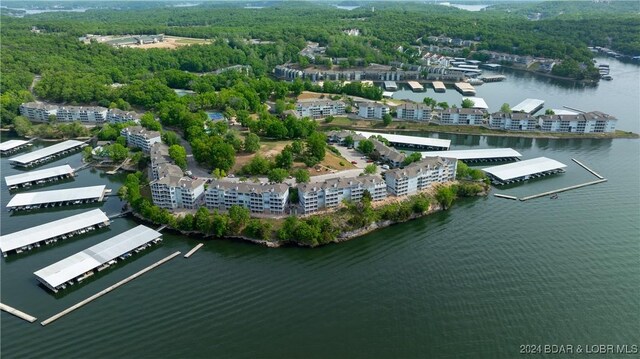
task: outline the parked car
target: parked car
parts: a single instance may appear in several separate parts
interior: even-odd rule
[[[369,163],[373,163],[375,161],[371,160],[368,160],[365,162]]]
[[[351,161],[352,164],[356,165],[358,163],[355,161]]]
[[[386,164],[381,167],[385,170],[389,170],[390,169],[389,165],[386,165]]]

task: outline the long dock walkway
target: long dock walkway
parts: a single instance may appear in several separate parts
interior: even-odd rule
[[[501,194],[497,194],[497,193],[493,195],[496,197],[503,198],[505,199],[518,200],[518,198],[514,196],[507,195]]]
[[[184,258],[188,258],[205,244],[202,243],[200,243],[197,245],[184,255]]]
[[[604,179],[604,177],[600,175],[582,163],[576,159],[574,158],[572,158],[572,162],[573,161],[591,173],[600,179]]]
[[[520,201],[524,201],[545,196],[566,191],[592,185],[598,184],[607,181],[607,179],[600,179],[598,180],[584,183],[567,187],[562,188],[533,195],[520,198],[519,199]]]
[[[0,304],[0,310],[4,311],[31,323],[37,320],[37,318],[23,312],[5,304],[1,303]]]
[[[178,251],[174,253],[124,279],[109,287],[76,304],[49,318],[41,322],[41,326],[45,326],[62,317],[100,297],[135,279],[140,276],[150,271],[174,258],[180,254],[181,252]]]

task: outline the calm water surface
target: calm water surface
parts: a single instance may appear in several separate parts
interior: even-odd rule
[[[561,194],[556,201],[545,198],[523,202],[488,197],[457,202],[449,211],[382,230],[349,242],[315,249],[290,248],[268,249],[240,242],[210,241],[190,259],[177,258],[44,328],[1,313],[2,358],[130,358],[197,357],[412,358],[510,358],[519,357],[520,344],[638,344],[640,329],[640,243],[639,140],[563,140],[441,135],[452,140],[455,149],[490,147],[513,147],[529,158],[545,155],[569,165],[565,174],[499,189],[492,192],[521,196],[593,180],[593,176],[570,160],[576,157],[610,180],[606,183]],[[162,244],[57,297],[39,287],[32,272],[137,225],[130,219],[116,219],[109,229],[1,260],[1,300],[43,320],[177,250],[186,252],[199,241],[166,233]],[[4,209],[11,196],[2,182],[1,195],[2,235],[88,210],[73,207],[12,216]],[[83,170],[75,180],[42,188],[53,189],[104,183],[117,191],[123,176],[107,176],[98,171]],[[621,103],[627,103],[616,115],[631,114],[625,123],[629,128],[638,123],[637,98],[629,97],[635,89],[621,90]],[[577,107],[593,102],[595,109],[606,103],[596,99],[604,93],[601,83],[590,102],[580,97],[584,90],[576,89],[571,102]],[[109,214],[116,213],[123,204],[113,196],[100,207]],[[68,162],[74,167],[80,164],[79,153],[42,167],[56,166]],[[1,158],[2,177],[19,172]],[[546,91],[535,96],[554,102],[556,97]],[[482,85],[482,91],[495,85]]]

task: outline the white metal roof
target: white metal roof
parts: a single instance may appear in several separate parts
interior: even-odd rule
[[[103,196],[106,185],[100,185],[98,186],[94,186],[56,190],[36,192],[26,193],[21,193],[14,196],[7,205],[7,208],[29,205],[41,204],[68,201],[81,200],[95,198],[100,198]]]
[[[460,160],[489,159],[496,158],[501,158],[520,157],[523,155],[511,148],[491,148],[489,149],[458,150],[448,151],[428,151],[422,152],[423,157],[445,157],[454,158]]]
[[[383,91],[383,97],[387,98],[391,98],[392,97],[394,93],[389,91]]]
[[[489,108],[487,104],[483,98],[475,97],[463,97],[463,100],[468,99],[472,101],[473,101],[474,105],[473,104],[472,108],[477,109],[485,109],[485,110]]]
[[[75,140],[68,140],[63,142],[52,145],[29,153],[14,157],[9,159],[10,162],[16,162],[26,164],[39,159],[50,156],[55,154],[84,144],[84,142]]]
[[[377,133],[361,131],[354,131],[358,134],[368,138],[375,135],[375,136],[379,135],[391,142],[405,144],[411,144],[425,146],[439,147],[448,149],[450,146],[451,140],[431,138],[427,137],[409,136],[403,135],[399,135],[383,133]]]
[[[504,181],[538,173],[565,168],[567,166],[555,160],[544,157],[540,157],[532,159],[498,166],[490,167],[482,170]]]
[[[90,211],[40,225],[6,235],[0,236],[0,250],[4,253],[19,248],[78,230],[101,223],[108,222],[109,220],[105,213],[99,209],[95,209]]]
[[[25,144],[29,142],[30,141],[20,140],[8,140],[10,141],[5,141],[1,143],[0,144],[0,151],[6,151]]]
[[[49,178],[57,176],[72,174],[75,171],[68,165],[62,165],[64,166],[59,166],[35,171],[31,171],[15,175],[5,177],[5,179],[7,186],[11,186],[15,185]]]
[[[517,112],[521,112],[530,113],[532,112],[537,108],[543,105],[544,101],[543,100],[527,98],[523,101],[517,105],[512,108],[512,111]]]
[[[154,230],[143,225],[140,225],[134,228],[57,262],[33,273],[42,281],[55,288],[83,274],[94,269],[107,262],[131,251],[157,238],[161,237],[161,233]]]
[[[579,113],[579,112],[563,109],[552,109],[555,115],[578,115]]]

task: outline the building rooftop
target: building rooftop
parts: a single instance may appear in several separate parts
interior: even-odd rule
[[[11,163],[27,164],[40,159],[74,148],[79,146],[83,146],[85,143],[80,141],[72,140],[69,140],[59,143],[37,150],[18,156],[9,159]]]
[[[309,99],[307,100],[301,100],[297,101],[296,106],[305,107],[325,106],[334,105],[345,105],[344,101],[336,100],[338,101],[330,100]]]
[[[160,132],[156,131],[151,131],[141,126],[133,126],[122,129],[130,134],[140,136],[146,139],[156,138],[161,136]]]
[[[39,109],[50,110],[55,110],[59,107],[58,106],[45,103],[35,102],[27,102],[20,105],[29,108]]]
[[[473,101],[474,105],[471,107],[474,109],[488,110],[489,107],[483,98],[477,97],[463,97],[463,100],[469,99],[469,100]]]
[[[411,136],[401,135],[382,133],[377,133],[361,131],[356,131],[356,133],[368,138],[371,136],[376,136],[380,135],[392,143],[395,143],[409,145],[417,145],[431,147],[437,147],[449,149],[451,140],[439,139],[427,137]]]
[[[343,189],[355,186],[365,186],[369,184],[381,184],[385,183],[381,177],[377,176],[370,175],[368,176],[364,176],[341,178],[332,178],[320,183],[307,183],[299,184],[297,187],[299,191],[304,192],[323,190],[334,188],[339,188]]]
[[[74,170],[68,165],[59,166],[35,171],[26,172],[19,174],[5,177],[6,184],[10,187],[16,185],[22,184],[49,178],[57,176],[70,175],[74,173]]]
[[[404,109],[408,110],[412,110],[421,109],[431,111],[431,107],[424,104],[408,102],[397,106],[397,110]]]
[[[103,197],[106,185],[100,185],[98,186],[94,186],[74,188],[47,191],[24,193],[17,194],[11,199],[7,205],[7,208],[58,202],[90,199]]]
[[[483,159],[506,158],[517,158],[522,156],[520,153],[510,148],[492,148],[488,149],[459,150],[449,151],[430,151],[422,152],[422,157],[440,157],[444,156],[450,158],[454,158],[458,160],[476,160]]]
[[[108,223],[109,219],[103,211],[99,209],[95,209],[90,211],[68,217],[9,234],[0,237],[0,249],[3,253],[36,243],[65,234],[102,223]]]
[[[161,237],[162,234],[143,225],[140,225],[132,229],[59,261],[35,272],[36,277],[42,282],[53,288],[55,288],[118,257],[131,251],[156,239]]]
[[[534,174],[566,168],[567,166],[555,160],[544,157],[539,157],[533,159],[516,162],[503,165],[486,168],[483,171],[503,181],[506,181]]]
[[[446,157],[428,157],[416,162],[414,162],[404,168],[399,168],[390,170],[385,172],[385,176],[391,176],[395,178],[414,177],[418,175],[418,173],[422,172],[426,170],[431,170],[443,166],[445,163],[443,159]],[[456,159],[451,158],[452,161]]]
[[[491,115],[492,118],[508,118],[516,120],[520,120],[527,119],[535,120],[535,117],[527,113],[522,113],[518,112],[512,113],[496,112],[492,114]]]
[[[221,181],[214,180],[209,184],[208,190],[215,189],[221,189],[234,191],[244,193],[258,193],[273,192],[283,194],[287,192],[290,186],[282,183],[271,184],[267,183],[240,183]]]
[[[543,100],[527,98],[516,106],[512,107],[512,111],[515,112],[519,112],[532,113],[534,112],[542,106],[544,105],[544,101]]]
[[[360,102],[357,104],[359,109],[361,107],[365,107],[384,108],[389,108],[389,106],[385,104],[374,102]]]
[[[616,117],[597,111],[593,111],[591,112],[574,114],[566,115],[560,114],[548,115],[544,115],[539,118],[545,120],[568,121],[589,121],[587,120],[617,121]]]
[[[444,109],[437,111],[440,113],[455,114],[455,113],[459,114],[472,115],[483,115],[484,113],[482,110],[473,108],[447,108],[449,109]]]

